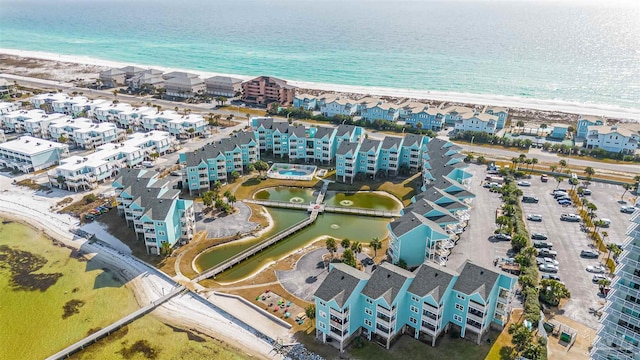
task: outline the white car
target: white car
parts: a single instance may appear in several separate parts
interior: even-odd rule
[[[540,222],[541,220],[542,222],[542,215],[536,214],[531,214],[527,215],[527,220]]]
[[[594,265],[592,266],[587,266],[586,271],[593,273],[601,274],[605,273],[605,269],[604,266],[600,265]]]
[[[558,264],[560,263],[556,260],[552,258],[548,257],[544,257],[543,259],[545,263],[550,264],[556,266],[560,265]]]
[[[636,211],[636,207],[632,206],[623,206],[620,208],[620,212],[625,213],[631,214],[635,212]]]
[[[520,181],[516,184],[519,186],[527,187],[531,186],[531,182],[527,181]]]
[[[593,283],[597,283],[601,280],[606,280],[608,279],[605,275],[601,274],[594,274],[592,280]]]

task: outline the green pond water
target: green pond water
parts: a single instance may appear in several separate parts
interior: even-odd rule
[[[390,195],[374,192],[358,192],[348,193],[332,191],[328,191],[325,198],[325,204],[332,206],[352,207],[392,211],[398,211],[402,208],[402,204]],[[258,192],[253,197],[259,200],[270,200],[300,203],[308,203],[317,199],[317,193],[310,189],[285,187],[276,187],[265,189]]]
[[[254,195],[254,199],[261,200],[265,200],[282,201],[298,203],[308,203],[316,200],[317,195],[314,197],[314,191],[309,189],[303,188],[281,187],[274,187],[272,188],[266,189],[259,191]]]
[[[320,236],[331,236],[339,239],[348,238],[353,241],[368,243],[375,237],[382,238],[387,236],[386,226],[391,219],[351,215],[325,213],[320,215],[315,223],[283,240],[217,276],[216,280],[222,282],[231,282],[240,280],[252,274],[270,262],[281,258],[285,255],[309,244]],[[200,255],[196,261],[196,266],[201,270],[213,267],[221,263],[227,259],[281,231],[303,220],[308,216],[305,211],[289,209],[273,208],[267,208],[274,222],[272,229],[257,238],[246,241],[218,246]],[[349,195],[338,193],[332,193],[328,199],[330,204],[338,204],[344,200],[353,201],[354,207],[358,207],[389,210],[396,210],[400,208],[400,204],[394,200],[382,194],[370,193],[364,193]],[[274,188],[259,191],[254,198],[287,201],[293,197],[311,200],[315,198],[311,190],[287,188]]]
[[[101,265],[94,261],[75,258],[70,249],[52,244],[51,240],[29,227],[18,223],[5,223],[0,220],[0,324],[0,340],[0,359],[42,359],[85,337],[90,329],[103,327],[136,310],[138,306],[131,292],[111,273],[102,269]],[[68,310],[65,315],[65,304]]]

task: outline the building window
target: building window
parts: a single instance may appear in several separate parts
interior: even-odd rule
[[[455,304],[455,306],[456,310],[463,311],[464,311],[464,307],[463,306],[459,304]]]
[[[160,231],[158,233],[159,236],[163,236],[166,234],[164,232]]]
[[[319,322],[319,325],[320,329],[324,329],[322,330],[326,329],[326,325],[322,322]]]
[[[372,323],[371,320],[366,319],[365,318],[364,323],[367,327],[372,327]]]
[[[458,294],[456,295],[458,299],[463,300],[465,300],[465,297],[462,295]]]
[[[366,303],[371,304],[373,304],[373,301],[371,299],[367,298],[365,299]]]
[[[322,301],[319,301],[319,305],[322,306],[326,306],[326,303]]]
[[[416,307],[412,305],[410,307],[411,312],[416,313],[418,313],[419,312],[417,307]]]
[[[417,324],[417,319],[413,317],[409,317],[411,318],[409,319],[411,323],[416,324]]]
[[[365,308],[365,313],[370,316],[372,316],[373,313],[371,309],[367,308]]]
[[[454,314],[453,317],[454,321],[458,322],[462,322],[462,317],[460,315]]]
[[[412,296],[412,301],[416,302],[420,302],[420,299],[418,297],[414,296]]]
[[[321,318],[326,318],[326,313],[323,311],[319,311],[319,314]]]

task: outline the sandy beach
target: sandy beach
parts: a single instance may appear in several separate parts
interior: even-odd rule
[[[517,114],[537,116],[537,111],[548,112],[552,119],[562,121],[565,117],[559,113],[594,115],[604,116],[615,119],[640,121],[640,108],[624,108],[612,105],[580,103],[557,100],[547,100],[485,94],[470,94],[382,87],[373,87],[320,83],[288,80],[289,83],[300,88],[302,93],[306,90],[314,91],[337,92],[353,95],[370,95],[403,99],[416,99],[461,104],[474,104],[510,107]],[[80,78],[87,80],[97,78],[97,72],[113,67],[121,67],[133,65],[145,68],[155,68],[166,72],[171,71],[186,71],[197,74],[204,78],[220,75],[225,76],[231,76],[245,80],[250,79],[256,76],[269,74],[241,75],[162,67],[151,64],[138,64],[112,61],[82,56],[65,55],[43,52],[0,48],[0,54],[8,55],[26,60],[33,59],[41,59],[40,66],[35,62],[26,67],[17,65],[15,61],[0,61],[0,71],[17,75],[38,77],[45,73],[48,78],[63,81],[68,81]],[[54,62],[47,65],[45,61]]]
[[[120,274],[123,278],[128,279],[127,285],[135,295],[138,304],[143,305],[161,297],[163,293],[169,292],[177,284],[163,273],[131,256],[125,251],[119,251],[112,247],[103,245],[99,242],[90,243],[86,239],[76,237],[69,231],[78,227],[79,221],[71,216],[51,212],[47,210],[59,200],[59,190],[46,194],[10,184],[12,179],[0,175],[0,215],[18,220],[43,231],[52,238],[70,247],[81,250],[90,257],[103,263],[107,267]],[[172,299],[154,311],[162,320],[173,325],[196,330],[215,338],[220,339],[245,352],[259,358],[271,358],[271,345],[248,329],[219,312],[192,293],[188,293]]]

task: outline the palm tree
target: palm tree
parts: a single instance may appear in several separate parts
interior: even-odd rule
[[[350,247],[351,243],[349,239],[347,238],[346,238],[341,241],[341,247],[344,249],[346,249]]]
[[[232,207],[237,200],[235,195],[231,194],[232,195],[226,196],[228,201]]]
[[[358,241],[354,241],[351,245],[351,249],[356,255],[362,252],[362,244]]]
[[[597,220],[593,222],[594,228],[593,235],[597,234],[599,228],[606,226],[606,224],[604,221],[600,220]]]
[[[626,183],[622,185],[624,186],[623,187],[624,191],[621,197],[621,200],[619,201],[623,202],[624,200],[624,196],[628,190],[632,189],[634,186],[632,184]]]
[[[578,179],[572,178],[569,181],[569,183],[571,186],[572,191],[579,183]]]
[[[520,120],[518,120],[516,126],[519,128],[523,128],[525,125],[524,121]]]
[[[251,115],[250,113],[246,113],[245,116],[247,118],[247,122],[248,126],[251,126],[250,121]]]
[[[233,114],[229,114],[226,119],[228,119],[226,120],[230,123],[228,124],[231,125],[231,121],[233,120],[234,116]]]
[[[551,165],[550,168],[551,172],[555,172],[557,170],[557,166],[555,165]]]
[[[374,257],[377,257],[377,250],[382,248],[382,243],[379,239],[378,237],[374,237],[370,243],[371,248],[374,250]]]
[[[584,169],[585,174],[589,175],[587,176],[592,176],[596,173],[594,169],[594,168],[589,166]]]
[[[114,95],[114,99],[117,99],[118,92],[117,90],[113,90],[112,93]]]
[[[598,209],[596,205],[590,202],[585,205],[589,213],[590,217],[593,217],[594,212]]]
[[[496,220],[496,224],[500,226],[498,227],[501,229],[508,224],[509,224],[510,221],[508,217],[506,216],[499,216]]]
[[[567,164],[566,160],[560,160],[559,163],[560,167],[561,166],[560,170],[562,173],[563,168],[567,166]]]
[[[548,125],[547,127],[547,124],[544,124],[544,123],[540,125],[540,129],[544,130],[547,129]]]
[[[333,259],[333,255],[337,250],[337,244],[335,239],[333,238],[329,238],[325,241],[327,250],[329,251],[331,255],[331,259]]]
[[[560,176],[556,176],[554,177],[557,182],[557,185],[556,189],[558,189],[560,185],[564,180],[564,178]]]
[[[531,160],[532,166],[530,172],[533,172],[535,165],[538,164],[539,160],[536,158],[532,158]]]

